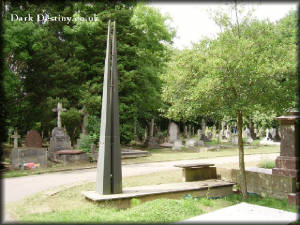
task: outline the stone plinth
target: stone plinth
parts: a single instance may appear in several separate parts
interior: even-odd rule
[[[290,111],[287,115],[276,118],[280,120],[281,126],[281,135],[280,156],[276,160],[275,168],[272,171],[273,174],[281,175],[298,177],[300,175],[299,170],[299,115],[299,111]]]

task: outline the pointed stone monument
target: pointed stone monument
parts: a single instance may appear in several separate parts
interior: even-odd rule
[[[105,65],[104,73],[103,90],[102,100],[101,123],[100,134],[99,151],[96,180],[96,192],[102,195],[112,194],[122,193],[122,184],[121,161],[120,138],[119,111],[118,86],[117,61],[116,38],[116,23],[113,22],[112,53],[111,52],[110,37],[111,29],[109,20],[108,26],[107,45]]]

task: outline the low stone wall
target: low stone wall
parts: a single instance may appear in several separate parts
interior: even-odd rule
[[[253,192],[263,196],[268,196],[281,199],[287,198],[288,194],[296,192],[296,178],[294,177],[270,174],[263,173],[250,171],[246,171],[246,175],[247,189],[248,192]],[[238,184],[240,183],[239,173],[238,169],[217,168],[217,174],[218,178],[224,180],[234,182]]]

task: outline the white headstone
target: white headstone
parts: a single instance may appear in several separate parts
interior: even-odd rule
[[[168,135],[169,135],[168,140],[170,143],[174,143],[174,141],[178,140],[179,136],[179,127],[175,122],[171,122],[169,126]]]

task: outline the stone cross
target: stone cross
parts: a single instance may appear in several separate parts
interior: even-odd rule
[[[62,103],[58,102],[57,107],[57,108],[52,109],[53,112],[57,112],[57,127],[61,128],[62,127],[61,124],[61,112],[66,111],[66,109],[64,108],[62,108]]]
[[[18,139],[20,138],[20,134],[19,136],[18,133],[17,129],[14,130],[14,135],[10,137],[14,139],[14,147],[12,148],[18,148]]]

